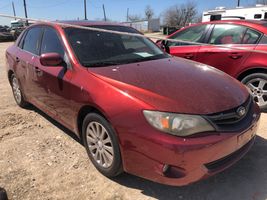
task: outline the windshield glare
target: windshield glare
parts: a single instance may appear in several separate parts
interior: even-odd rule
[[[65,31],[72,47],[77,57],[82,65],[86,67],[98,67],[102,66],[123,64],[164,58],[168,57],[165,53],[160,50],[154,43],[149,40],[145,38],[140,37],[107,33],[74,28],[65,28]],[[117,31],[134,33],[138,33],[136,30],[130,27],[118,26],[94,26],[94,27]]]

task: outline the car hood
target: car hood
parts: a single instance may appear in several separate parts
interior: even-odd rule
[[[248,98],[249,94],[246,88],[238,81],[232,78],[223,72],[203,64],[179,58],[167,58],[156,60],[122,65],[93,68],[88,68],[88,70],[103,80],[119,89],[123,92],[142,101],[160,111],[174,112],[179,113],[202,114],[209,114],[224,111],[238,106],[244,102]]]

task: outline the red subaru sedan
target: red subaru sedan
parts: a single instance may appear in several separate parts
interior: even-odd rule
[[[16,101],[19,106],[24,107],[30,103],[39,108],[77,134],[81,139],[94,166],[103,174],[109,178],[118,175],[124,171],[158,182],[171,185],[185,185],[217,173],[227,168],[240,159],[252,146],[257,128],[260,115],[259,108],[250,95],[248,91],[241,83],[220,71],[202,64],[178,58],[173,58],[166,54],[151,41],[142,37],[87,30],[67,25],[48,23],[39,23],[28,28],[21,34],[16,43],[7,49],[6,53],[8,78]],[[139,33],[134,29],[120,25],[100,22],[80,22],[66,22],[72,24],[130,33]]]
[[[250,89],[254,99],[258,104],[262,110],[267,110],[267,55],[259,52],[250,52],[246,50],[254,50],[267,51],[267,21],[245,20],[222,20],[202,23],[186,27],[172,34],[167,38],[172,39],[182,40],[186,42],[163,42],[163,47],[165,47],[166,51],[172,55],[189,59],[209,65],[221,70],[236,78],[243,83]],[[211,44],[210,46],[196,45],[187,42],[193,42]],[[244,50],[236,49],[234,48],[244,48]],[[225,47],[233,47],[231,48],[223,48]]]

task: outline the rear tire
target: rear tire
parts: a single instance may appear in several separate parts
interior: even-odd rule
[[[83,122],[82,129],[82,133],[83,141],[89,157],[91,161],[98,171],[107,177],[114,177],[122,173],[123,169],[118,141],[115,132],[109,122],[105,118],[98,114],[94,113],[89,113],[85,118]]]
[[[10,80],[11,85],[14,98],[17,104],[18,105],[23,108],[27,107],[30,104],[26,101],[25,100],[23,94],[21,90],[19,82],[15,75],[16,74],[12,74]]]
[[[0,200],[8,200],[8,198],[7,193],[5,189],[0,187]]]
[[[247,86],[251,92],[252,95],[254,99],[257,103],[262,111],[266,111],[267,109],[267,74],[261,73],[256,73],[248,75],[244,78],[243,78],[241,82]]]

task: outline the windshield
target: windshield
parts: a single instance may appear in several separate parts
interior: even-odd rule
[[[164,58],[169,56],[159,49],[154,43],[149,40],[145,38],[140,37],[107,33],[88,30],[68,27],[69,28],[65,28],[65,32],[76,55],[82,65],[86,67],[98,67],[112,65],[116,65],[130,63],[139,62]],[[130,27],[104,25],[106,26],[93,26],[95,27],[110,30],[114,30],[124,32],[135,33],[139,33],[134,29]]]

